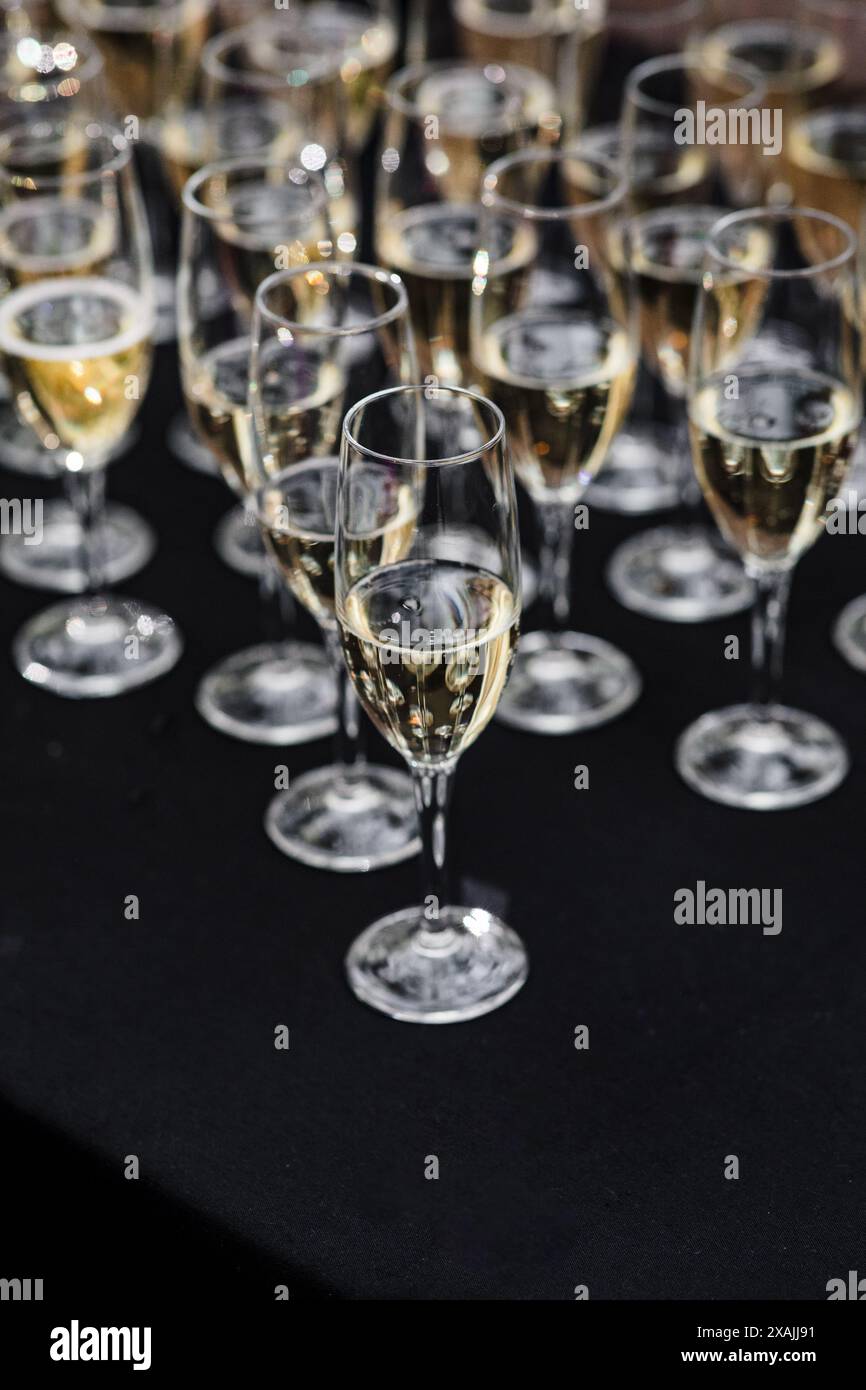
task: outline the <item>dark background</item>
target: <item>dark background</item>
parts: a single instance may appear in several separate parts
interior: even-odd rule
[[[157,684],[116,700],[75,704],[26,685],[7,659],[12,633],[51,597],[3,583],[0,685],[4,868],[0,907],[0,1033],[2,1276],[42,1277],[57,1320],[93,1316],[122,1292],[127,1323],[158,1289],[183,1307],[196,1291],[262,1302],[284,1283],[293,1298],[570,1300],[581,1283],[593,1300],[824,1299],[827,1281],[866,1266],[864,1239],[864,793],[866,789],[866,683],[832,649],[829,628],[842,605],[866,587],[863,538],[827,537],[799,565],[792,604],[785,698],[829,720],[849,741],[854,769],[842,789],[814,807],[769,816],[722,809],[695,797],[676,777],[670,755],[675,736],[700,712],[742,698],[748,687],[747,617],[681,628],[622,611],[605,590],[602,567],[616,544],[649,522],[592,514],[590,531],[576,536],[575,623],[618,643],[640,664],[646,691],[635,709],[606,729],[559,739],[525,736],[493,724],[459,766],[452,840],[465,891],[503,912],[529,945],[530,982],[505,1009],[470,1024],[425,1028],[395,1023],[356,1003],[342,979],[342,959],[351,940],[370,920],[415,898],[417,865],[347,878],[304,868],[278,854],[260,827],[278,762],[296,775],[329,759],[325,742],[284,752],[237,743],[207,728],[192,708],[196,681],[220,657],[260,638],[256,585],[227,572],[210,547],[212,529],[231,501],[224,485],[189,472],[167,453],[164,426],[179,401],[172,350],[162,349],[134,453],[109,471],[109,494],[139,508],[158,528],[159,554],[124,592],[164,605],[181,626],[187,647],[181,665]],[[675,926],[673,893],[701,879],[713,886],[783,889],[784,930]],[[43,484],[0,472],[0,496],[41,496]],[[740,635],[741,660],[724,660],[725,636]],[[275,1025],[291,1028],[290,1051],[274,1050]],[[124,920],[124,898],[139,895],[140,921]],[[573,789],[575,765],[589,765],[589,790]],[[590,1050],[574,1050],[574,1029],[589,1026]],[[128,1154],[140,1158],[140,1181],[123,1178]],[[740,1157],[740,1180],[723,1178],[729,1154]],[[439,1181],[424,1179],[426,1156],[439,1157]]]

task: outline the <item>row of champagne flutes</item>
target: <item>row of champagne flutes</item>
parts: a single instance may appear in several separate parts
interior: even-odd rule
[[[511,996],[525,977],[525,952],[513,932],[486,911],[450,905],[445,887],[445,816],[450,779],[459,756],[489,722],[508,673],[520,612],[517,510],[502,414],[484,398],[455,389],[420,385],[405,289],[397,275],[379,268],[320,261],[261,277],[262,213],[248,193],[263,180],[288,195],[271,235],[328,238],[327,190],[321,177],[296,167],[231,160],[207,167],[185,185],[185,236],[194,240],[180,280],[182,346],[192,355],[198,331],[211,337],[203,358],[185,357],[191,407],[204,411],[203,427],[252,499],[277,566],[319,622],[334,660],[381,731],[411,766],[429,876],[424,908],[402,911],[371,927],[351,950],[347,968],[357,994],[395,1016],[438,1021],[475,1016]],[[152,266],[129,146],[113,128],[91,121],[83,128],[67,121],[50,133],[54,149],[81,141],[83,168],[54,175],[12,177],[15,216],[6,226],[15,253],[3,262],[9,285],[0,308],[0,349],[17,404],[48,448],[55,438],[79,457],[82,476],[96,468],[132,418],[147,386],[154,316]],[[178,640],[169,618],[146,605],[92,593],[57,606],[28,623],[15,641],[17,658],[27,678],[62,692],[103,695],[139,682],[176,660]],[[349,760],[294,784],[282,803],[279,833],[295,840],[299,857],[331,864],[368,846],[365,862],[391,862],[417,850],[413,797],[406,776]],[[212,408],[231,400],[236,383],[243,384],[227,415]],[[290,807],[304,821],[288,824]],[[57,178],[65,196],[51,196]],[[91,257],[98,234],[102,255]]]
[[[490,718],[500,692],[512,639],[498,641],[514,630],[518,608],[515,565],[496,559],[502,546],[482,504],[478,518],[470,506],[448,506],[445,521],[428,529],[417,520],[426,516],[429,479],[436,479],[434,493],[451,473],[465,493],[472,461],[490,462],[481,435],[498,433],[490,423],[481,429],[488,408],[442,384],[404,398],[403,413],[414,411],[405,400],[423,400],[425,427],[433,431],[430,419],[443,412],[448,423],[438,433],[461,434],[462,453],[446,467],[428,468],[431,444],[394,459],[393,440],[363,455],[374,471],[383,460],[399,466],[408,479],[383,489],[392,509],[371,523],[370,512],[380,505],[377,478],[358,474],[357,497],[366,524],[354,526],[353,537],[372,558],[370,572],[351,576],[358,583],[374,571],[390,599],[387,583],[410,579],[407,593],[394,593],[395,608],[383,617],[389,627],[370,629],[365,602],[378,614],[372,581],[349,602],[349,586],[340,591],[340,565],[330,572],[326,559],[336,524],[340,536],[333,479],[338,473],[335,451],[341,416],[361,396],[392,381],[419,381],[408,325],[403,348],[395,325],[407,322],[405,293],[393,273],[311,261],[311,255],[333,247],[328,186],[315,172],[283,160],[224,160],[195,176],[184,192],[185,216],[181,280],[181,348],[188,341],[184,371],[189,406],[203,410],[199,423],[223,451],[223,463],[254,501],[269,542],[293,588],[331,633],[340,628],[358,691],[387,737],[420,768],[422,817],[434,864],[442,857],[443,800],[455,756]],[[479,375],[479,384],[506,406],[515,460],[531,492],[567,514],[605,452],[627,405],[636,356],[631,302],[637,224],[628,220],[635,178],[621,182],[619,162],[598,152],[591,141],[562,152],[535,151],[498,161],[486,175],[480,206],[470,204],[471,276],[421,276],[438,282],[466,307],[464,346],[449,347],[452,364],[462,357]],[[87,167],[44,176],[44,160],[37,179],[32,166],[26,176],[11,176],[7,202],[16,212],[5,266],[14,290],[5,303],[3,337],[12,378],[47,408],[47,432],[37,411],[33,416],[43,433],[57,436],[81,461],[70,470],[84,475],[97,470],[118,433],[112,423],[97,436],[95,419],[101,409],[128,425],[147,376],[144,303],[150,287],[146,253],[92,257],[107,204],[111,217],[119,204],[135,209],[135,181],[128,150],[120,136],[103,127],[96,136],[92,122],[86,134]],[[780,586],[793,558],[813,537],[809,524],[821,509],[821,489],[837,481],[859,414],[859,353],[852,350],[857,301],[851,290],[853,255],[843,227],[827,217],[812,223],[804,214],[753,214],[736,226],[733,246],[721,245],[715,274],[721,299],[727,260],[736,263],[725,286],[725,351],[708,351],[706,416],[722,415],[725,408],[710,400],[720,365],[751,368],[764,362],[766,378],[780,375],[768,362],[790,366],[792,341],[813,318],[816,304],[828,314],[827,342],[816,343],[813,360],[799,361],[790,382],[782,374],[782,386],[793,391],[792,418],[800,424],[808,413],[834,416],[824,431],[813,432],[804,443],[816,447],[820,459],[792,448],[794,488],[781,464],[785,448],[775,448],[774,505],[785,496],[784,514],[768,526],[774,583],[765,608],[771,624],[778,615]],[[389,998],[379,1005],[400,1016],[465,1017],[494,1005],[520,985],[526,965],[510,934],[472,913],[468,942],[452,922],[444,936],[407,945],[403,938],[411,925],[430,935],[440,930],[402,915],[382,936],[366,941],[363,969],[354,964],[356,986],[365,997]],[[162,616],[140,609],[131,633],[129,608],[117,611],[117,600],[79,606],[49,642],[41,631],[43,661],[30,655],[29,675],[50,684],[63,666],[60,644],[69,639],[89,663],[98,655],[99,677],[114,680],[124,668],[106,672],[103,661],[116,647],[125,615],[124,646],[130,635],[156,665],[176,648],[176,638]],[[761,762],[754,748],[771,733],[777,748],[769,755],[775,783],[765,804],[791,804],[826,789],[826,731],[762,717],[756,730],[753,711],[748,718],[745,763]],[[363,804],[368,795],[363,767],[353,779],[340,767],[325,777],[325,814]],[[727,503],[735,519],[765,460],[740,458],[741,476]],[[446,633],[445,648],[412,650],[412,623],[429,633],[431,620],[444,610],[450,621],[434,623],[432,631]],[[409,815],[399,815],[381,833],[396,835],[392,861],[413,849]],[[291,822],[275,828],[288,846],[294,837],[312,863],[315,850],[308,819],[304,829]],[[282,363],[266,384],[256,367],[243,363],[254,297],[252,360]],[[78,139],[75,126],[60,122],[43,148],[67,151]],[[85,210],[54,207],[51,217],[34,199],[52,197],[58,185],[44,180],[61,179],[66,202],[84,203]],[[276,247],[297,265],[260,284],[263,272],[272,268]],[[765,378],[743,370],[749,390],[749,418],[756,414],[754,392],[767,390]],[[811,741],[811,766],[795,766],[788,753],[804,740]],[[123,412],[119,412],[118,372],[106,372],[103,358],[121,355]],[[257,446],[251,449],[245,388],[250,380]],[[692,300],[707,289],[690,265],[686,287]],[[341,814],[326,838],[329,849],[353,820]],[[798,309],[779,300],[789,280],[804,300]],[[743,799],[744,789],[756,806],[755,788],[737,785],[720,799]],[[702,259],[714,237],[705,218],[699,229]],[[733,417],[720,426],[740,442],[745,438]],[[64,399],[56,419],[51,419],[51,398],[59,386]],[[628,663],[616,653],[596,649],[588,656],[621,661],[628,672]],[[67,282],[47,294],[44,282],[57,272]],[[75,344],[62,343],[65,322],[75,321]],[[9,348],[23,333],[31,337],[27,354]],[[241,339],[241,371],[235,374],[231,348]],[[481,623],[482,640],[477,640],[476,608],[497,621]],[[679,227],[686,242],[696,236],[687,215]],[[448,362],[433,332],[422,341]],[[471,556],[476,577],[466,590],[462,585]],[[755,537],[744,537],[741,547],[752,561]],[[793,505],[799,490],[808,494],[800,516]],[[459,987],[462,992],[454,1011],[444,1002]],[[326,526],[322,511],[331,497],[332,525]],[[249,467],[266,471],[265,483],[246,472]],[[494,584],[478,585],[483,576],[501,581],[505,594]],[[196,369],[208,358],[211,366],[193,383]],[[644,259],[652,266],[662,264],[656,249]],[[561,685],[561,660],[548,661]],[[793,771],[786,784],[778,783],[779,768]],[[719,490],[718,482],[705,488],[711,504]],[[126,226],[142,223],[134,211],[126,213]],[[756,89],[758,81],[750,70],[741,78]],[[751,355],[732,356],[730,350],[746,345]],[[410,563],[427,565],[431,572],[401,568]],[[441,140],[434,169],[443,174]],[[387,991],[396,980],[403,1002]],[[442,890],[427,894],[433,904],[442,901]],[[92,673],[76,666],[72,680]],[[677,276],[650,276],[669,285]],[[555,654],[570,659],[567,642]],[[484,684],[491,656],[494,668],[488,684]],[[137,232],[127,246],[147,241]],[[404,623],[409,624],[409,641],[401,641]],[[469,628],[476,637],[454,641]],[[442,699],[427,699],[428,684]],[[257,390],[269,408],[256,407]],[[787,342],[779,337],[779,325],[788,329]],[[333,585],[333,612],[328,601],[328,585]],[[846,391],[858,404],[852,415]],[[392,141],[383,148],[402,156]],[[827,245],[830,237],[841,237],[837,247]],[[496,503],[513,517],[513,506]],[[375,421],[380,411],[370,406],[370,418]],[[444,243],[437,227],[436,251]],[[220,430],[232,442],[219,444]],[[790,444],[790,434],[772,444]],[[692,401],[702,396],[695,382]],[[266,199],[249,194],[265,189]],[[713,223],[722,208],[712,207]],[[23,266],[21,256],[37,257]],[[463,87],[469,70],[460,70]],[[350,429],[345,448],[353,448]],[[766,315],[752,313],[756,303]],[[763,283],[773,292],[758,293]],[[398,302],[389,302],[388,286]],[[193,337],[203,327],[204,339]]]
[[[314,261],[261,278],[254,265],[262,253],[247,161],[221,161],[192,177],[184,191],[189,236],[211,249],[187,256],[181,278],[181,324],[191,372],[210,359],[197,402],[227,468],[234,469],[254,504],[279,569],[322,626],[339,667],[344,663],[363,706],[413,771],[429,874],[424,910],[400,912],[369,929],[350,952],[348,973],[358,994],[396,1017],[441,1020],[474,1016],[511,996],[526,975],[525,953],[509,928],[478,909],[450,908],[443,880],[448,789],[457,758],[489,722],[501,697],[516,643],[520,607],[517,514],[504,415],[493,401],[455,387],[419,385],[406,293],[398,275],[376,268]],[[861,388],[854,237],[842,222],[816,212],[755,210],[722,218],[705,235],[691,414],[699,476],[720,521],[756,567],[768,631],[776,629],[791,561],[817,535],[824,499],[836,490],[859,421]],[[12,385],[43,438],[52,433],[80,454],[83,473],[112,445],[135,411],[148,370],[149,257],[128,147],[117,132],[87,124],[88,171],[57,175],[77,196],[51,208],[31,175],[16,190],[13,268],[23,275],[0,309],[0,344]],[[610,402],[634,368],[632,277],[618,260],[618,239],[635,235],[627,214],[629,187],[617,163],[576,145],[564,151],[529,150],[497,161],[484,176],[470,344],[511,423],[511,450],[545,460],[558,444],[547,423],[550,381],[501,369],[504,342],[555,341],[559,373],[564,347],[617,367],[592,385],[594,408],[581,424],[591,442],[610,426]],[[819,722],[773,707],[730,711],[690,730],[680,750],[680,767],[715,795],[761,805],[740,775],[760,772],[769,742],[784,741],[790,783],[757,789],[783,805],[817,794],[840,776],[838,743]],[[165,619],[115,600],[89,598],[42,614],[17,639],[32,678],[118,679],[133,636],[136,661],[167,661],[175,638]],[[282,823],[278,832],[313,862],[361,829],[372,836],[371,854],[412,852],[413,818],[395,777],[345,763],[294,787],[284,800],[306,823]],[[278,221],[281,237],[292,222],[304,244],[328,232],[326,191],[320,177],[277,163],[251,169],[291,193]],[[108,206],[127,220],[124,238],[105,233],[100,275],[80,260]],[[809,363],[793,365],[778,328],[812,322],[822,312]],[[602,197],[573,202],[577,175],[603,187]],[[234,381],[242,386],[229,414],[213,411],[215,384],[224,404]],[[772,505],[750,500],[749,521],[742,517],[743,489],[771,493]],[[199,357],[193,334],[203,328],[213,337]],[[521,294],[519,275],[534,275],[535,294]],[[575,473],[590,451],[581,444],[571,456]],[[736,741],[735,784],[724,783]],[[92,185],[111,195],[80,197]]]
[[[191,0],[167,0],[162,6],[142,6],[137,16],[164,60],[140,83],[144,126],[156,129],[175,182],[210,155],[263,145],[273,154],[297,148],[306,160],[343,147],[343,128],[350,128],[353,147],[369,126],[369,83],[379,81],[394,47],[394,25],[380,5],[363,35],[366,68],[354,54],[336,70],[306,31],[321,32],[327,24],[305,24],[303,33],[283,15],[209,39],[196,63],[196,48],[214,19],[213,8]],[[554,134],[568,105],[563,89],[561,53],[554,60],[527,41],[546,24],[546,6],[529,3],[505,24],[510,46],[495,46],[496,16],[460,10],[461,48],[481,56],[528,55],[550,74],[550,81],[519,67],[500,69],[415,68],[388,91],[390,117],[379,163],[398,160],[381,182],[377,258],[409,274],[432,248],[439,255],[440,231],[453,243],[472,225],[466,190],[476,185],[479,161],[470,146],[482,123],[484,157],[488,160],[505,144]],[[840,77],[842,47],[855,20],[845,3],[822,15],[822,0],[804,0],[797,22],[740,21],[743,7],[727,0],[633,3],[613,1],[606,9],[610,30],[641,52],[677,41],[690,44],[692,65],[708,94],[719,90],[714,71],[742,55],[761,59],[768,99],[782,100],[788,118]],[[613,559],[609,578],[620,601],[656,616],[687,620],[721,615],[749,603],[751,592],[741,573],[701,531],[664,529],[631,542]],[[635,508],[674,500],[678,489],[695,495],[681,462],[674,472],[643,426],[636,433],[633,424],[615,439],[604,477],[591,493],[594,504]],[[251,705],[246,696],[251,667],[241,661],[217,672],[201,694],[200,707],[219,727],[255,739],[284,740],[290,728],[278,709],[263,708],[266,692],[277,690],[271,669]],[[423,124],[425,139],[444,113],[448,114],[423,171],[444,207],[424,209],[405,188],[410,160],[398,158],[408,129]],[[437,314],[454,319],[459,339],[461,310],[448,305],[446,266],[434,263],[411,295],[423,329],[438,334]],[[579,36],[585,46],[603,36],[601,6],[592,5],[571,16],[557,14],[556,45]],[[328,153],[328,176],[341,196],[337,247],[352,245],[353,200],[346,196],[345,162]],[[116,545],[109,529],[102,548],[109,556],[146,556],[147,544],[127,519]],[[223,551],[246,565],[255,531],[238,520],[223,535]],[[68,1],[69,18],[86,19],[95,34],[119,44],[104,6],[76,8]],[[678,196],[697,197],[706,185],[697,153],[680,170]],[[3,551],[19,565],[46,566],[51,538],[37,551],[20,546]],[[665,75],[659,73],[638,102],[650,141],[657,98],[651,90]],[[292,70],[292,101],[287,103],[280,66],[300,57],[306,66]],[[343,76],[348,77],[355,123],[339,115]],[[619,132],[593,131],[593,137],[610,146]],[[324,146],[304,141],[303,130],[315,129]],[[153,14],[172,15],[161,33]],[[576,64],[584,85],[592,63]],[[421,314],[422,298],[433,298],[433,312]],[[837,33],[839,10],[846,10],[846,27]],[[266,61],[271,49],[280,56],[277,66]],[[142,38],[128,14],[122,22]],[[850,96],[851,74],[846,71],[843,87]],[[367,110],[367,119],[358,125],[357,112]],[[336,20],[329,7],[331,36]]]

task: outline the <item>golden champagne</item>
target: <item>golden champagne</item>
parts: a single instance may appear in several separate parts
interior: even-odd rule
[[[12,288],[54,275],[100,275],[116,249],[115,222],[109,211],[95,202],[79,198],[37,194],[9,204],[0,214],[0,273],[7,287]]]
[[[149,299],[118,281],[95,277],[37,280],[13,291],[0,302],[0,350],[18,413],[36,431],[47,449],[63,446],[80,454],[83,469],[98,466],[132,423],[149,379],[152,358],[151,337],[154,314]]]
[[[788,568],[820,536],[831,499],[838,494],[855,445],[861,417],[861,403],[844,383],[819,373],[805,369],[775,370],[757,366],[737,371],[737,399],[730,399],[730,375],[710,378],[697,393],[690,408],[690,427],[695,465],[702,492],[723,534],[746,559],[769,568]]]
[[[478,242],[478,209],[473,206],[456,206],[446,203],[417,207],[381,222],[378,235],[378,255],[381,263],[400,274],[408,294],[422,379],[433,374],[440,385],[469,385],[477,378],[469,353],[469,323],[472,286]],[[496,259],[497,246],[492,248],[498,275],[511,275],[527,264],[535,251],[535,237],[529,229],[519,229],[503,257]]]
[[[564,489],[577,498],[600,469],[612,440],[626,416],[634,386],[637,358],[625,329],[567,309],[539,308],[523,310],[491,324],[480,337],[475,361],[482,374],[482,390],[500,407],[508,423],[510,445],[516,474],[537,501],[548,501],[551,491]]]
[[[325,627],[336,628],[334,575],[335,565],[334,555],[340,458],[332,457],[300,461],[263,487],[259,494],[259,518],[265,540],[284,578],[300,603]],[[370,525],[351,537],[353,563],[364,570],[401,561],[410,548],[416,525],[416,510],[410,487],[400,484],[397,498],[387,493],[391,483],[379,469],[358,467],[352,470],[350,485],[354,491],[364,489],[365,500],[356,499],[355,512],[364,507],[372,519],[387,514],[387,523]]]
[[[356,692],[371,718],[388,742],[412,762],[429,766],[449,762],[476,740],[495,712],[513,660],[519,633],[519,605],[509,587],[491,572],[453,562],[409,559],[369,571],[349,589],[338,615],[344,654]]]

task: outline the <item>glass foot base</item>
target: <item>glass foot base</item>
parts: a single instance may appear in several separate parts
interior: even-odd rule
[[[182,640],[171,618],[150,604],[115,596],[75,599],[55,606],[35,616],[18,633],[13,644],[13,660],[20,673],[34,684],[69,698],[111,697],[148,683],[173,668],[182,653]]]
[[[239,505],[227,513],[218,524],[213,537],[214,548],[222,561],[230,568],[246,577],[258,578],[262,574],[267,561],[258,525],[253,517],[252,523],[247,519],[250,515],[243,506]]]
[[[178,412],[170,421],[167,432],[167,443],[172,454],[183,463],[194,470],[215,478],[220,478],[219,467],[212,453],[199,439],[186,415]]]
[[[752,705],[741,705],[705,714],[680,736],[675,749],[675,767],[689,786],[709,799],[730,806],[754,810],[780,810],[807,804],[828,794],[841,783],[849,769],[848,753],[841,739],[827,724],[811,715],[775,704],[765,709]]]
[[[835,646],[842,656],[858,671],[866,672],[866,594],[850,602],[842,611],[834,624],[832,636]]]
[[[321,648],[306,642],[265,643],[240,651],[222,661],[203,678],[197,689],[195,702],[198,712],[209,725],[221,732],[248,742],[270,745],[296,745],[333,734],[337,726],[336,712],[337,692],[331,663]]]
[[[412,782],[407,774],[385,767],[365,764],[358,770],[329,766],[312,771],[293,781],[289,789],[275,797],[267,809],[264,822],[268,836],[281,852],[310,866],[341,872],[363,872],[396,864],[421,852]]]
[[[753,604],[753,589],[741,563],[708,528],[700,526],[673,526],[656,528],[633,537],[614,552],[607,569],[607,582],[614,596],[625,608],[659,619],[678,622],[705,621],[741,611]]]
[[[42,536],[38,544],[27,544],[24,535],[9,535],[0,546],[0,572],[14,582],[32,587],[67,593],[80,593],[86,586],[86,578],[80,564],[81,532],[74,510],[63,501],[47,501],[43,509]],[[156,550],[156,540],[152,529],[130,508],[111,503],[107,505],[94,542],[98,547],[106,583],[114,585],[130,577],[146,565]]]
[[[528,958],[524,945],[514,931],[497,918],[481,908],[449,907],[442,909],[435,925],[426,919],[421,908],[403,909],[372,924],[353,943],[344,962],[350,987],[361,1001],[399,1021],[422,1023],[447,1023],[465,1021],[484,1015],[512,999],[528,976]],[[430,932],[431,924],[440,929]]]
[[[682,498],[678,478],[678,458],[674,432],[663,427],[649,425],[641,429],[630,429],[621,433],[614,439],[600,475],[591,483],[585,495],[588,504],[603,511],[632,515],[639,515],[676,507]]]
[[[642,686],[640,675],[631,660],[617,648],[600,638],[571,632],[559,633],[534,632],[521,639],[516,661],[495,717],[506,724],[532,732],[557,735],[566,734],[605,723],[627,710],[639,696]]]

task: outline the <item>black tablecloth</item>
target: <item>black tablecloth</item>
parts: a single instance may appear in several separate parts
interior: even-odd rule
[[[853,773],[824,803],[776,816],[727,811],[696,798],[676,777],[670,755],[675,736],[697,713],[739,698],[747,687],[747,618],[680,628],[625,613],[605,591],[602,565],[616,543],[645,524],[593,513],[588,533],[578,535],[574,595],[578,623],[617,642],[637,660],[646,682],[640,704],[611,726],[569,738],[537,738],[492,725],[458,768],[453,839],[460,873],[520,931],[531,953],[530,981],[510,1005],[480,1021],[442,1028],[396,1024],[355,1002],[341,975],[350,940],[373,918],[414,898],[416,865],[350,878],[302,868],[277,853],[260,826],[278,762],[298,774],[328,759],[324,742],[285,752],[237,743],[209,729],[193,711],[194,685],[214,660],[259,638],[256,585],[229,573],[211,550],[211,531],[230,501],[225,487],[174,462],[163,443],[166,419],[178,402],[172,352],[163,349],[133,455],[110,470],[111,495],[138,507],[159,531],[159,554],[124,590],[163,605],[178,621],[187,646],[180,666],[153,686],[116,700],[73,703],[30,687],[1,660],[5,867],[0,902],[0,1090],[7,1105],[2,1177],[10,1198],[4,1249],[29,1253],[27,1272],[112,1281],[115,1258],[155,1259],[166,1278],[285,1282],[291,1293],[360,1298],[571,1299],[580,1284],[595,1298],[824,1298],[827,1281],[863,1264],[863,1006],[866,966],[862,877],[866,683],[832,649],[828,629],[843,603],[866,587],[863,538],[827,536],[801,563],[794,586],[786,683],[788,700],[830,720],[851,745]],[[783,889],[783,930],[675,925],[673,894],[696,884]],[[3,582],[3,645],[46,597]],[[41,485],[3,473],[2,495],[42,496]],[[740,635],[742,660],[726,661],[724,637]],[[290,1050],[274,1049],[276,1025],[290,1027]],[[574,790],[575,765],[589,766],[590,788]],[[139,1157],[139,1182],[123,1178],[126,1156]],[[139,896],[140,920],[125,920],[124,900]],[[740,1179],[725,1179],[726,1156],[739,1157]],[[589,1050],[574,1048],[577,1026],[589,1027]],[[9,1245],[15,1216],[22,1244]],[[424,1177],[435,1154],[439,1179]]]

